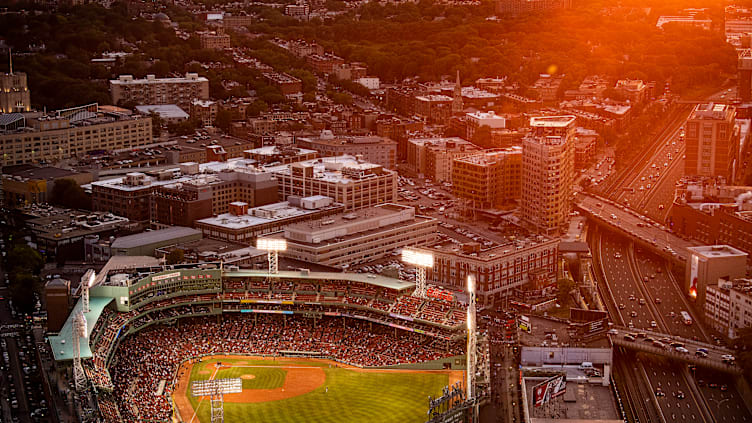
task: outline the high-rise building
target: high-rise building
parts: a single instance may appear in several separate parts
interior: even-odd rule
[[[12,62],[12,58],[9,52],[9,73],[0,74],[0,113],[27,112],[31,110],[30,96],[30,92],[27,85],[27,77],[26,73],[13,71]]]
[[[474,209],[495,208],[501,208],[510,203],[519,200],[521,187],[522,159],[522,150],[519,146],[506,149],[490,150],[460,158],[454,159],[452,169],[452,177],[453,191],[456,196],[462,199],[468,200]]]
[[[686,121],[686,142],[685,175],[706,176],[716,177],[721,176],[726,178],[727,182],[734,182],[738,157],[739,131],[735,124],[736,114],[735,107],[723,104],[708,103],[697,105]]]
[[[110,80],[110,91],[113,104],[131,101],[141,104],[175,104],[184,109],[188,109],[193,99],[209,100],[209,80],[194,73],[186,73],[186,77],[174,78],[157,78],[153,75],[148,75],[143,79],[135,79],[130,75],[121,75],[115,80]]]
[[[574,143],[575,133],[575,115],[535,117],[530,120],[531,134],[523,139],[522,164],[522,193],[521,218],[527,224],[544,233],[556,232],[564,226],[569,212],[574,175],[575,147]]]

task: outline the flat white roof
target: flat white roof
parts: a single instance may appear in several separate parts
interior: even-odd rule
[[[206,218],[197,220],[197,223],[235,230],[248,228],[280,220],[304,216],[316,213],[324,209],[342,206],[340,203],[333,203],[328,206],[316,209],[305,209],[290,205],[290,202],[285,201],[252,208],[249,209],[247,214],[241,215],[234,215],[229,213],[221,214],[215,217]],[[305,197],[308,199],[315,199],[330,198],[325,196],[317,196],[313,197]]]
[[[688,247],[687,250],[697,255],[705,258],[728,257],[746,257],[748,254],[740,250],[728,245],[711,245],[707,246]]]
[[[550,116],[532,117],[530,120],[530,127],[566,127],[573,123],[577,118],[573,115],[563,115],[559,116]]]
[[[148,115],[149,113],[154,112],[164,118],[183,119],[183,118],[188,119],[189,115],[183,110],[178,106],[174,104],[169,104],[165,105],[140,105],[136,106],[136,109],[139,113]]]

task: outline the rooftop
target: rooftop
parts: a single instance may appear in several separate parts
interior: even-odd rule
[[[557,127],[564,128],[569,126],[575,122],[576,117],[572,115],[564,115],[560,116],[552,116],[530,117],[530,127]]]
[[[23,164],[25,165],[5,166],[2,169],[3,176],[10,177],[16,177],[25,180],[52,180],[82,173],[65,169],[53,167],[40,167],[29,164]]]
[[[345,184],[352,183],[374,176],[393,173],[392,171],[384,169],[381,165],[359,161],[355,157],[348,155],[340,155],[342,156],[327,157],[290,164],[266,167],[265,170],[274,174],[281,175],[291,175],[293,166],[298,167],[313,167],[313,179],[320,180],[326,182]]]
[[[185,83],[208,82],[207,78],[198,76],[198,74],[192,73],[186,73],[186,77],[157,78],[153,75],[147,75],[146,78],[140,79],[136,79],[131,75],[121,75],[115,80],[110,80],[111,84],[119,85],[140,84],[151,84],[174,83]]]
[[[117,238],[112,243],[111,248],[118,249],[134,248],[171,240],[188,236],[195,235],[201,236],[201,231],[192,228],[176,226],[158,230],[149,231],[127,236]]]
[[[333,203],[329,205],[315,209],[307,209],[291,205],[289,201],[285,201],[266,205],[249,209],[247,214],[241,215],[234,215],[230,213],[223,214],[213,217],[197,220],[197,223],[231,229],[242,229],[277,221],[302,217],[328,209],[336,209],[344,206],[339,203]],[[324,199],[328,199],[330,197],[318,196],[304,198],[313,201]]]
[[[487,165],[494,164],[504,159],[509,156],[522,154],[522,148],[518,146],[514,146],[506,149],[485,150],[481,152],[457,159],[455,161],[481,165]]]
[[[687,250],[705,259],[723,257],[727,258],[734,257],[747,257],[748,254],[740,250],[728,245],[711,245],[707,246],[687,247]]]
[[[82,309],[82,301],[78,300],[58,335],[49,336],[49,341],[55,360],[60,361],[73,360],[75,345],[75,338],[73,333],[74,319]],[[92,332],[96,323],[105,307],[115,298],[113,297],[90,297],[90,311],[84,314],[87,324],[87,338],[80,338],[80,357],[83,359],[88,358],[92,358],[92,354],[89,343],[89,336]]]
[[[168,104],[164,105],[142,105],[136,106],[136,109],[139,113],[147,115],[153,112],[158,114],[161,118],[172,119],[188,119],[189,115],[179,107],[174,104]]]

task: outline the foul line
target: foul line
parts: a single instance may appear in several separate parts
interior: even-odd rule
[[[201,405],[205,399],[207,397],[203,396],[197,405],[194,411],[194,413],[189,423],[193,423],[193,422],[197,415],[198,410],[199,410]],[[215,366],[215,370],[214,372],[209,379],[209,380],[213,380],[219,369],[220,368]]]

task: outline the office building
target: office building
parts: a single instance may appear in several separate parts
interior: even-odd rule
[[[349,156],[360,157],[367,162],[377,164],[386,168],[392,169],[396,167],[397,142],[385,137],[375,136],[335,136],[330,130],[323,130],[319,137],[296,137],[296,144],[301,147],[318,151],[322,157],[349,155]]]
[[[717,285],[719,280],[729,280],[745,277],[748,254],[729,245],[711,245],[686,248],[691,253],[686,265],[685,293],[699,305],[704,307],[707,286]]]
[[[482,250],[478,244],[469,244],[458,247],[451,243],[440,244],[417,249],[432,254],[434,258],[434,266],[427,271],[427,279],[437,285],[455,292],[465,292],[468,275],[476,276],[477,297],[480,304],[491,305],[510,295],[514,289],[528,286],[532,288],[550,285],[556,281],[558,257],[558,240],[549,239],[539,235],[534,239],[520,239],[511,243]]]
[[[92,151],[129,149],[146,145],[152,143],[152,118],[142,116],[134,116],[127,110],[93,104],[45,114],[40,112],[4,115],[8,117],[0,126],[0,143],[2,155],[0,159],[4,165],[46,162],[51,162],[75,156],[83,156]]]
[[[576,116],[557,116],[535,117],[530,119],[531,133],[523,139],[522,164],[522,189],[521,220],[541,233],[556,233],[565,226],[570,211],[572,190],[574,179],[575,148],[574,141]]]
[[[135,172],[129,173],[125,177],[96,181],[90,185],[94,209],[118,214],[139,222],[150,222],[157,226],[166,225],[193,226],[195,220],[228,212],[230,202],[242,201],[254,206],[275,202],[277,197],[276,182],[272,175],[257,169],[254,161],[245,159],[233,159],[225,162],[211,162],[200,165],[196,163],[181,163],[178,168],[149,173]]]
[[[522,183],[523,153],[519,146],[506,149],[488,150],[453,160],[452,176],[453,192],[457,197],[468,201],[469,205],[474,209],[504,208],[520,199]]]
[[[110,91],[113,104],[132,102],[136,104],[175,104],[184,109],[188,109],[192,100],[196,99],[209,100],[209,80],[194,73],[186,73],[186,77],[168,78],[157,78],[153,75],[148,75],[143,79],[135,79],[130,75],[121,75],[115,80],[110,80]]]
[[[465,157],[480,152],[480,148],[470,142],[458,137],[450,137],[446,138],[416,138],[408,139],[407,144],[407,165],[411,171],[437,182],[452,182],[452,171],[454,159]]]
[[[275,177],[279,185],[279,199],[282,200],[292,196],[306,197],[320,195],[332,198],[335,202],[344,204],[346,210],[354,210],[397,201],[397,173],[372,163],[368,163],[351,156],[335,156],[277,166],[271,166],[264,169]]]
[[[724,104],[706,103],[697,105],[687,119],[685,130],[686,155],[685,162],[685,175],[706,176],[722,176],[730,183],[734,180],[736,171],[738,167],[739,143],[739,129],[735,126],[736,111],[734,107]]]
[[[416,216],[414,207],[390,203],[322,218],[317,220],[289,225],[284,228],[284,237],[287,241],[287,249],[283,255],[298,260],[346,269],[354,265],[380,259],[387,256],[404,247],[425,245],[435,242],[438,224],[437,219],[421,216]]]
[[[212,217],[198,220],[195,223],[196,228],[201,230],[204,237],[231,242],[251,244],[257,237],[272,233],[282,231],[284,227],[291,224],[313,220],[344,212],[344,206],[338,203],[334,203],[329,197],[316,196],[307,198],[289,197],[288,201],[275,203],[249,209],[246,203],[238,202],[230,203],[229,212]]]

